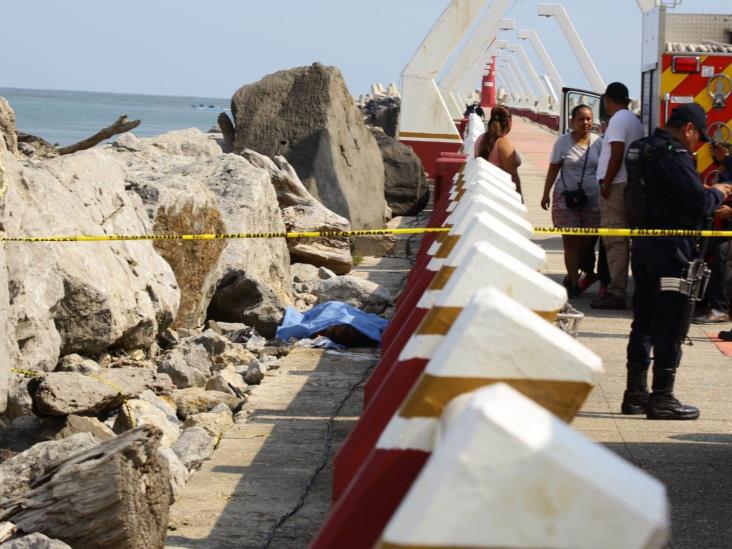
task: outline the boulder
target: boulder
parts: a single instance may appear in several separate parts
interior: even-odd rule
[[[269,174],[266,170],[256,168],[242,158],[224,154],[214,137],[196,130],[184,130],[144,139],[125,135],[116,142],[113,149],[127,166],[127,186],[142,198],[156,232],[195,233],[221,233],[284,232],[284,226]],[[201,242],[157,241],[155,246],[173,267],[182,290],[182,309],[175,321],[177,327],[194,327],[202,325],[208,312],[211,319],[226,320],[210,314],[209,303],[224,279],[228,282],[232,277],[244,276],[256,281],[255,291],[262,287],[263,291],[238,296],[232,306],[236,309],[247,309],[250,316],[257,316],[257,304],[269,290],[277,297],[276,306],[282,308],[290,302],[289,252],[283,238],[250,240],[221,240]],[[246,306],[237,306],[240,299]]]
[[[268,171],[276,191],[286,228],[288,232],[342,232],[352,230],[348,220],[326,208],[308,192],[292,166],[281,155],[272,159],[246,148],[241,154],[254,165]],[[340,274],[346,274],[352,270],[352,261],[349,238],[344,237],[325,237],[327,238],[288,239],[287,243],[292,261],[327,267]]]
[[[9,151],[12,154],[16,154],[18,149],[17,138],[17,131],[15,113],[5,98],[0,97],[0,141],[3,141],[5,150]]]
[[[206,385],[206,390],[213,390],[231,394],[235,396],[242,397],[246,392],[247,388],[247,384],[241,374],[231,368],[226,368],[218,372],[212,377],[208,381]]]
[[[254,327],[263,334],[273,334],[282,317],[284,309],[291,301],[291,277],[289,269],[290,259],[285,238],[264,239],[240,239],[228,241],[219,261],[215,275],[214,295],[208,308],[208,318],[228,322],[242,322]],[[217,196],[228,233],[283,233],[285,229],[273,186],[266,171],[254,167],[241,157],[225,155],[219,159],[190,172],[192,177],[204,180],[212,192]]]
[[[73,354],[62,357],[55,370],[56,371],[81,373],[86,375],[99,373],[101,369],[98,363],[91,359],[83,357],[77,354]]]
[[[102,374],[91,376],[70,372],[52,372],[41,378],[33,378],[28,387],[33,403],[33,409],[36,414],[42,416],[54,416],[75,414],[82,415],[93,415],[118,408],[124,400],[135,397],[148,388],[156,392],[172,392],[173,387],[169,377],[151,370],[134,368],[121,368],[119,369],[107,369]]]
[[[33,414],[33,401],[27,388],[32,378],[18,375],[11,375],[7,401],[7,407],[5,411],[5,416],[11,420],[19,417]]]
[[[191,387],[204,387],[211,374],[212,362],[209,353],[203,345],[190,343],[180,344],[163,355],[158,362],[158,371],[169,375],[176,387],[180,389]]]
[[[178,456],[171,448],[159,448],[159,456],[166,464],[170,473],[170,482],[174,500],[176,500],[190,477],[190,473]]]
[[[76,453],[94,447],[98,442],[90,433],[80,433],[61,440],[42,442],[0,464],[0,509],[10,500],[24,497],[30,490],[32,485],[49,469]]]
[[[270,157],[284,156],[293,167],[309,192],[327,208],[349,220],[356,229],[376,228],[383,226],[385,209],[383,178],[383,162],[374,139],[366,127],[338,69],[316,63],[310,66],[281,71],[239,89],[232,98],[232,109],[235,125],[234,151],[238,153],[251,149]]]
[[[188,388],[173,392],[173,396],[177,409],[177,415],[184,419],[191,415],[209,411],[223,403],[233,412],[237,412],[245,401],[245,400],[227,393],[199,388]]]
[[[259,362],[256,362],[249,365],[246,370],[243,374],[244,381],[249,385],[256,385],[260,384],[264,377],[264,375],[261,369]]]
[[[159,429],[162,433],[162,437],[160,441],[160,447],[165,448],[170,447],[178,438],[180,434],[179,427],[180,423],[176,416],[171,417],[160,407],[146,400],[138,399],[130,399],[121,409],[115,421],[113,429],[115,433],[121,433],[142,425],[150,425]]]
[[[385,174],[385,181],[384,185],[386,202],[391,209],[394,216],[416,216],[426,205],[429,198],[429,190],[427,186],[424,169],[420,160],[411,147],[401,143],[378,128],[371,128],[371,132],[378,145],[383,159]]]
[[[2,544],[2,549],[72,549],[69,545],[59,540],[50,538],[40,533],[32,533],[19,538],[12,539]]]
[[[203,428],[217,442],[225,431],[233,427],[233,415],[230,409],[224,404],[220,404],[210,411],[188,416],[183,424],[184,428],[199,427]]]
[[[13,454],[23,452],[38,443],[53,440],[61,440],[80,433],[89,433],[96,439],[100,441],[107,440],[114,437],[115,433],[106,425],[94,417],[89,417],[74,415],[50,417],[40,417],[27,415],[16,418],[4,429],[0,430],[0,449]]]
[[[392,297],[387,289],[371,281],[351,276],[343,276],[322,281],[315,291],[318,298],[318,303],[324,303],[330,301],[341,301],[367,312],[377,314],[383,313],[392,302]]]
[[[248,338],[251,331],[250,327],[242,323],[233,323],[209,320],[206,324],[207,328],[225,337],[233,342],[240,343],[245,343]]]
[[[10,304],[6,250],[4,244],[0,249],[0,368],[0,415],[6,410],[8,403],[8,394],[10,390],[11,379],[10,364],[16,364],[19,352],[17,345],[10,332],[8,324]],[[4,153],[0,147],[0,197],[4,196],[8,184],[5,179],[5,175],[3,159]],[[4,200],[0,199],[0,213],[4,211]]]
[[[191,471],[199,468],[203,462],[211,456],[215,447],[215,441],[203,427],[191,427],[185,429],[177,441],[172,447],[172,449],[186,468]]]
[[[158,332],[174,320],[180,295],[172,270],[149,242],[118,242],[89,243],[9,243],[5,245],[10,305],[11,336],[19,350],[20,368],[50,371],[56,367],[59,357],[68,354],[95,355],[111,347],[124,349],[145,348],[153,342]],[[102,149],[93,149],[42,161],[8,161],[5,176],[8,182],[1,222],[8,234],[33,236],[95,234],[142,234],[150,232],[140,197],[125,192],[125,167]]]

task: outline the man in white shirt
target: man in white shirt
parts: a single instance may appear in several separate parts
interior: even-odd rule
[[[638,117],[627,109],[630,101],[628,88],[623,83],[615,82],[608,85],[603,100],[610,119],[604,138],[597,170],[597,177],[600,187],[601,226],[605,228],[623,228],[627,226],[624,203],[624,192],[627,181],[627,173],[625,165],[625,155],[630,144],[643,137],[643,129]],[[625,309],[629,262],[629,239],[624,237],[603,237],[611,280],[607,294],[593,301],[590,307],[598,309]]]

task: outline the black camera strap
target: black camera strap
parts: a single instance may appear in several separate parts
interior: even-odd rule
[[[586,151],[585,149],[584,162],[581,177],[579,181],[579,190],[583,192],[583,182],[585,175],[588,162],[590,149],[592,145],[591,138],[592,137],[588,137],[589,142]],[[569,191],[564,177],[563,169],[564,168],[560,167],[560,175],[565,191]]]

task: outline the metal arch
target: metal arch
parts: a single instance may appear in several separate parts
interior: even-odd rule
[[[523,47],[519,44],[513,43],[509,45],[509,49],[517,53],[524,69],[533,83],[536,91],[544,97],[539,97],[540,105],[545,108],[548,107],[549,102],[546,93],[544,85],[541,79],[536,71],[534,66]],[[558,96],[553,98],[558,102]]]
[[[537,32],[532,29],[523,29],[518,31],[517,36],[520,39],[529,41],[533,47],[549,75],[554,92],[555,97],[559,96],[564,85],[564,82],[556,66],[547,51]]]
[[[561,4],[546,3],[538,4],[538,15],[546,17],[554,17],[557,21],[572,49],[582,69],[589,80],[592,90],[598,93],[604,93],[606,85],[576,29],[565,9]]]

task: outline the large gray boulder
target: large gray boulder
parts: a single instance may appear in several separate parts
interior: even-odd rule
[[[383,163],[375,141],[366,127],[341,74],[337,68],[317,64],[281,71],[238,89],[231,101],[235,125],[234,151],[239,153],[249,148],[270,157],[283,156],[292,164],[308,191],[330,210],[348,219],[355,229],[377,228],[383,226],[386,207],[384,196]]]
[[[62,243],[6,243],[7,284],[10,289],[9,334],[19,355],[21,368],[50,371],[57,365],[59,356],[73,353],[95,355],[111,347],[132,349],[150,346],[159,332],[173,322],[180,296],[172,269],[148,242]],[[125,190],[125,171],[123,166],[103,150],[95,149],[43,161],[6,161],[5,179],[7,184],[1,221],[7,234],[25,236],[119,234],[142,234],[150,232],[141,200]]]
[[[193,129],[172,132],[151,138],[138,138],[132,135],[123,135],[111,148],[126,165],[128,187],[142,198],[156,233],[282,233],[285,227],[269,172],[254,166],[241,157],[223,154],[216,137]],[[289,264],[290,260],[286,242],[283,238],[251,240],[223,240],[199,242],[157,241],[155,247],[173,268],[182,291],[181,308],[176,319],[175,327],[196,327],[202,325],[207,316],[216,320],[245,322],[268,331],[279,322],[283,309],[291,302]],[[211,309],[211,301],[226,287],[226,307],[220,298]],[[229,291],[232,283],[236,291]]]
[[[379,128],[372,127],[370,129],[379,146],[384,164],[385,176],[385,195],[388,206],[392,209],[393,216],[414,216],[425,207],[429,198],[429,192],[422,163],[411,147],[405,145],[387,134]]]

